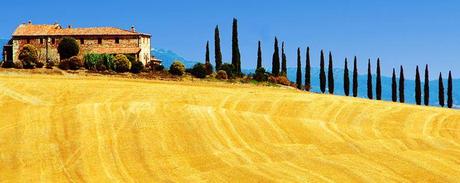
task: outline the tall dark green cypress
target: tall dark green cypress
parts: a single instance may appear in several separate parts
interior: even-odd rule
[[[347,58],[345,58],[344,71],[344,92],[346,96],[349,96],[350,83],[349,78],[348,61]]]
[[[395,70],[393,67],[392,80],[392,100],[393,102],[397,102],[397,87],[396,74]]]
[[[417,105],[421,105],[421,83],[419,71],[419,67],[417,65],[416,69],[415,84],[415,97],[416,103]]]
[[[399,99],[400,103],[405,103],[405,92],[404,94],[405,84],[404,71],[402,65],[400,66],[400,70],[399,87]]]
[[[261,41],[258,41],[258,45],[257,60],[257,68],[255,69],[258,69],[262,67],[262,54],[261,45]]]
[[[447,100],[447,104],[448,108],[452,108],[453,106],[453,84],[451,71],[449,71],[448,81],[447,96],[448,97]]]
[[[302,88],[302,80],[301,76],[302,78],[301,67],[301,52],[299,47],[297,50],[297,65],[296,82],[297,88],[300,89]]]
[[[381,100],[382,98],[382,93],[381,76],[380,60],[378,57],[377,61],[376,80],[376,98],[377,100]]]
[[[238,27],[237,20],[235,17],[233,20],[232,39],[232,65],[234,66],[235,72],[239,75],[241,72],[241,62],[238,39]]]
[[[215,46],[214,44],[215,52],[215,62],[216,72],[218,69],[219,71],[222,64],[222,56],[220,44],[220,38],[219,29],[218,25],[216,25],[215,30]]]
[[[287,76],[287,68],[286,64],[287,60],[285,53],[285,48],[284,50],[285,44],[283,40],[282,45],[282,55],[281,53],[282,58],[281,71],[281,75],[286,76]]]
[[[275,38],[274,47],[274,51],[272,59],[272,74],[275,76],[279,76],[280,68],[280,61],[279,52],[278,41],[276,37]]]
[[[358,95],[358,75],[357,62],[357,58],[355,55],[354,59],[354,63],[353,76],[353,97],[357,97]]]
[[[322,93],[325,93],[326,87],[326,80],[325,67],[324,58],[324,54],[323,50],[321,50],[320,59],[320,88]]]
[[[439,91],[438,95],[439,105],[442,107],[444,107],[445,103],[444,92],[444,85],[442,75],[442,73],[440,73],[439,76],[439,86],[438,93]]]
[[[206,65],[210,65],[210,60],[209,45],[209,41],[207,41],[206,46],[205,62]]]
[[[329,57],[328,74],[328,89],[330,94],[334,94],[334,82],[333,69],[333,65],[332,54],[333,53],[329,52]]]
[[[429,90],[429,72],[428,65],[427,63],[425,69],[425,73],[424,90],[424,103],[427,107],[429,104],[429,99],[430,95]]]
[[[306,54],[306,60],[305,77],[305,89],[308,91],[310,91],[311,87],[311,75],[310,71],[311,73],[310,56],[310,49],[311,48],[307,47]]]
[[[370,58],[368,61],[368,71],[367,86],[367,94],[369,99],[373,99],[373,91],[372,80],[371,67]]]

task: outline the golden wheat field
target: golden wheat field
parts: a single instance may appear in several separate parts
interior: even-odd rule
[[[291,89],[250,85],[236,85],[213,82],[176,82],[137,80],[92,76],[56,76],[19,74],[15,75],[0,75],[0,182],[458,182],[460,178],[460,111],[416,106],[302,92]]]

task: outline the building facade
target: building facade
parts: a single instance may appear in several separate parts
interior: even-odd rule
[[[82,56],[88,53],[107,54],[119,54],[132,55],[139,61],[145,64],[152,60],[151,53],[151,36],[148,34],[136,32],[133,26],[130,30],[125,30],[112,27],[76,28],[69,26],[63,29],[59,24],[43,25],[36,25],[29,21],[29,23],[19,25],[13,34],[9,44],[4,47],[4,53],[8,60],[19,61],[18,57],[20,51],[24,45],[31,44],[37,48],[39,56],[39,60],[44,61],[59,61],[59,56],[57,48],[61,39],[65,37],[70,37],[75,38],[80,45],[80,51],[79,56]]]

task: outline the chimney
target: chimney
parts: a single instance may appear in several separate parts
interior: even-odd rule
[[[133,26],[131,26],[131,32],[135,32],[135,27]]]
[[[28,24],[31,25],[32,23],[31,19],[30,21],[29,19]]]

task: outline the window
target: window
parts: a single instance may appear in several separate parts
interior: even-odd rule
[[[84,44],[84,38],[80,38],[80,44]]]
[[[98,44],[102,44],[102,38],[98,38]]]
[[[119,38],[115,38],[115,44],[119,44],[120,41]]]
[[[43,38],[40,38],[40,44],[43,44]]]
[[[56,41],[55,38],[52,38],[51,41],[52,44],[55,44]]]
[[[27,44],[31,43],[30,42],[30,39],[28,37],[27,39]]]

